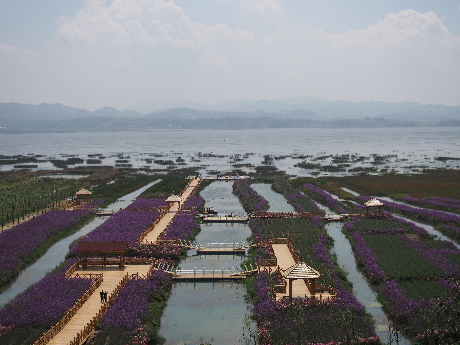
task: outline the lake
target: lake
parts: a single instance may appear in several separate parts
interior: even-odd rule
[[[447,167],[456,169],[460,167],[460,129],[456,127],[379,128],[327,129],[304,128],[233,130],[162,130],[116,131],[54,132],[45,133],[17,132],[0,131],[0,155],[5,156],[23,155],[36,156],[39,161],[33,170],[51,169],[55,168],[49,160],[54,159],[66,160],[70,157],[79,157],[85,161],[81,164],[73,164],[68,166],[75,167],[87,164],[88,157],[100,159],[102,165],[130,164],[134,168],[145,167],[149,169],[165,169],[172,164],[178,166],[197,166],[202,174],[215,171],[224,173],[238,168],[246,172],[254,171],[254,167],[263,164],[274,165],[292,175],[309,175],[314,170],[295,167],[302,161],[314,162],[323,166],[332,164],[334,155],[353,155],[361,159],[354,159],[350,167],[375,167],[395,170],[399,172],[417,172],[425,168]],[[0,170],[12,170],[15,165],[0,163]],[[376,164],[375,156],[385,156],[384,160]],[[333,175],[333,172],[322,171],[319,175]],[[439,160],[442,156],[450,159]],[[341,175],[349,174],[342,171]]]

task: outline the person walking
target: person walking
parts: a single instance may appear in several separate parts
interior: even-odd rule
[[[107,298],[108,292],[106,291],[104,291],[104,295],[103,298],[104,302],[107,302]]]
[[[105,302],[104,301],[104,296],[105,296],[104,294],[104,290],[101,290],[100,295],[101,303]]]

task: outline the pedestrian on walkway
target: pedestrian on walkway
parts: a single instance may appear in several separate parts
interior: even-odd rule
[[[105,302],[104,301],[104,290],[101,290],[100,295],[101,303]]]
[[[103,297],[105,303],[106,301],[107,303],[107,298],[108,292],[106,291],[104,291],[104,297],[103,295],[104,299]]]

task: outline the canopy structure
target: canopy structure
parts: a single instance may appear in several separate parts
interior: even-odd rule
[[[84,267],[88,265],[100,265],[105,266],[107,265],[118,264],[120,268],[123,267],[123,260],[125,253],[129,246],[127,241],[80,241],[77,245],[77,251],[80,255],[79,263]]]
[[[292,300],[292,280],[303,279],[305,282],[311,295],[314,296],[316,291],[316,280],[320,278],[321,274],[317,271],[303,262],[299,262],[283,271],[283,277],[289,280],[289,299]]]
[[[373,213],[377,213],[375,212],[370,212],[371,209],[375,209],[376,208],[378,209],[377,214],[380,216],[382,216],[382,208],[384,205],[382,202],[374,197],[366,202],[365,204],[366,208],[366,213],[369,217],[369,214]]]
[[[182,198],[180,196],[172,194],[172,195],[167,198],[166,201],[167,203],[171,205],[176,202],[180,203],[179,204],[179,208],[180,207],[182,200]]]
[[[80,204],[82,200],[82,198],[85,198],[86,203],[87,202],[91,199],[89,199],[92,194],[93,193],[84,188],[81,188],[80,190],[75,193],[75,195],[77,198],[77,204]]]

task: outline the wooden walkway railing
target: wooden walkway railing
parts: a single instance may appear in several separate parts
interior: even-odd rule
[[[114,290],[107,300],[99,310],[97,314],[93,318],[74,338],[68,345],[80,345],[83,341],[87,339],[94,329],[97,324],[113,302],[114,298],[118,295],[123,285],[130,279],[130,275],[127,273],[119,283]]]
[[[83,295],[67,312],[61,320],[57,323],[47,332],[40,337],[33,345],[43,345],[48,343],[56,334],[60,332],[69,321],[89,298],[94,292],[101,284],[103,280],[103,274],[90,274],[88,275],[82,274],[78,277],[89,278],[96,278],[92,285],[90,287]]]

